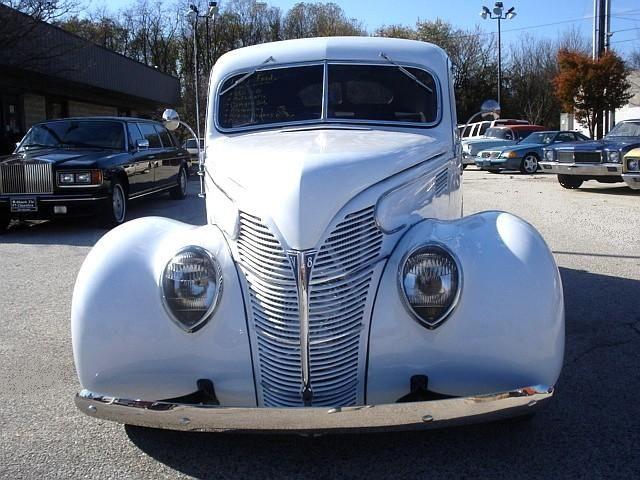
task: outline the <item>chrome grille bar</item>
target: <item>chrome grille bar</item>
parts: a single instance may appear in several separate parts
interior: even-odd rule
[[[251,316],[255,337],[260,401],[265,406],[347,406],[356,404],[359,392],[363,387],[358,380],[364,373],[363,333],[368,297],[371,290],[374,271],[372,265],[380,258],[383,236],[374,221],[374,206],[347,215],[338,223],[318,250],[314,262],[313,252],[289,251],[295,258],[291,263],[283,247],[260,218],[241,211],[237,248],[240,264],[248,284]],[[296,272],[301,273],[300,262],[306,263],[310,257],[313,265],[308,282],[308,291],[301,299],[299,286],[306,278],[296,278]],[[310,387],[305,396],[304,387]]]
[[[50,163],[25,163],[21,164],[0,165],[0,193],[5,194],[49,194],[53,193],[53,184],[52,167]]]

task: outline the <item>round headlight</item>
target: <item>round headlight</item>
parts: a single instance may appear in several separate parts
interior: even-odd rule
[[[554,151],[552,150],[545,150],[544,154],[547,161],[553,161],[554,159]]]
[[[179,251],[166,265],[161,277],[162,296],[165,307],[173,321],[181,328],[188,332],[194,332],[203,326],[211,317],[218,303],[222,289],[222,270],[217,260],[207,251],[199,247],[189,246]]]
[[[620,156],[618,151],[612,151],[608,152],[608,161],[614,163],[618,163],[620,159]]]
[[[633,158],[628,160],[627,165],[629,171],[636,171],[640,170],[640,160],[635,158]]]
[[[444,321],[454,308],[459,297],[461,284],[460,269],[456,260],[449,252],[439,245],[425,245],[415,250],[407,256],[401,267],[400,274],[400,287],[403,298],[408,309],[417,320],[424,326],[428,328],[434,328],[440,325]]]

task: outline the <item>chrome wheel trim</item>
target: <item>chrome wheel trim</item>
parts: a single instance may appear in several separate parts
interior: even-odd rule
[[[538,167],[538,162],[536,157],[532,155],[527,155],[523,160],[523,164],[524,170],[528,173],[534,173],[537,171]]]
[[[112,201],[112,206],[114,218],[117,223],[122,223],[126,215],[126,208],[125,201],[124,192],[121,185],[117,184],[113,186]]]

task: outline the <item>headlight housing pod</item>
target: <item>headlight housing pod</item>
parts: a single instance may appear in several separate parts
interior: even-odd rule
[[[461,272],[458,260],[443,246],[438,244],[426,244],[410,252],[401,264],[399,274],[401,295],[408,310],[419,323],[429,329],[434,329],[443,323],[456,306],[460,295],[462,283]]]
[[[222,270],[217,260],[205,249],[195,246],[187,246],[176,253],[164,268],[160,279],[163,304],[171,319],[181,328],[187,332],[192,333],[202,328],[212,316],[219,302],[223,287]]]
[[[544,149],[544,156],[546,161],[554,161],[555,159],[555,157],[554,150],[550,149],[546,149],[545,151]]]
[[[619,163],[620,161],[620,153],[617,151],[609,151],[607,154],[607,161],[613,163]]]

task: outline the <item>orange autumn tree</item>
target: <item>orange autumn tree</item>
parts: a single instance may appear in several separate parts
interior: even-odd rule
[[[631,97],[630,84],[627,78],[629,72],[623,60],[613,52],[609,51],[603,54],[600,59],[594,60],[588,55],[580,52],[561,49],[558,53],[557,59],[559,71],[554,80],[555,93],[565,111],[572,112],[580,123],[586,124],[593,139],[598,117],[602,111],[607,110],[612,111],[625,105]]]

